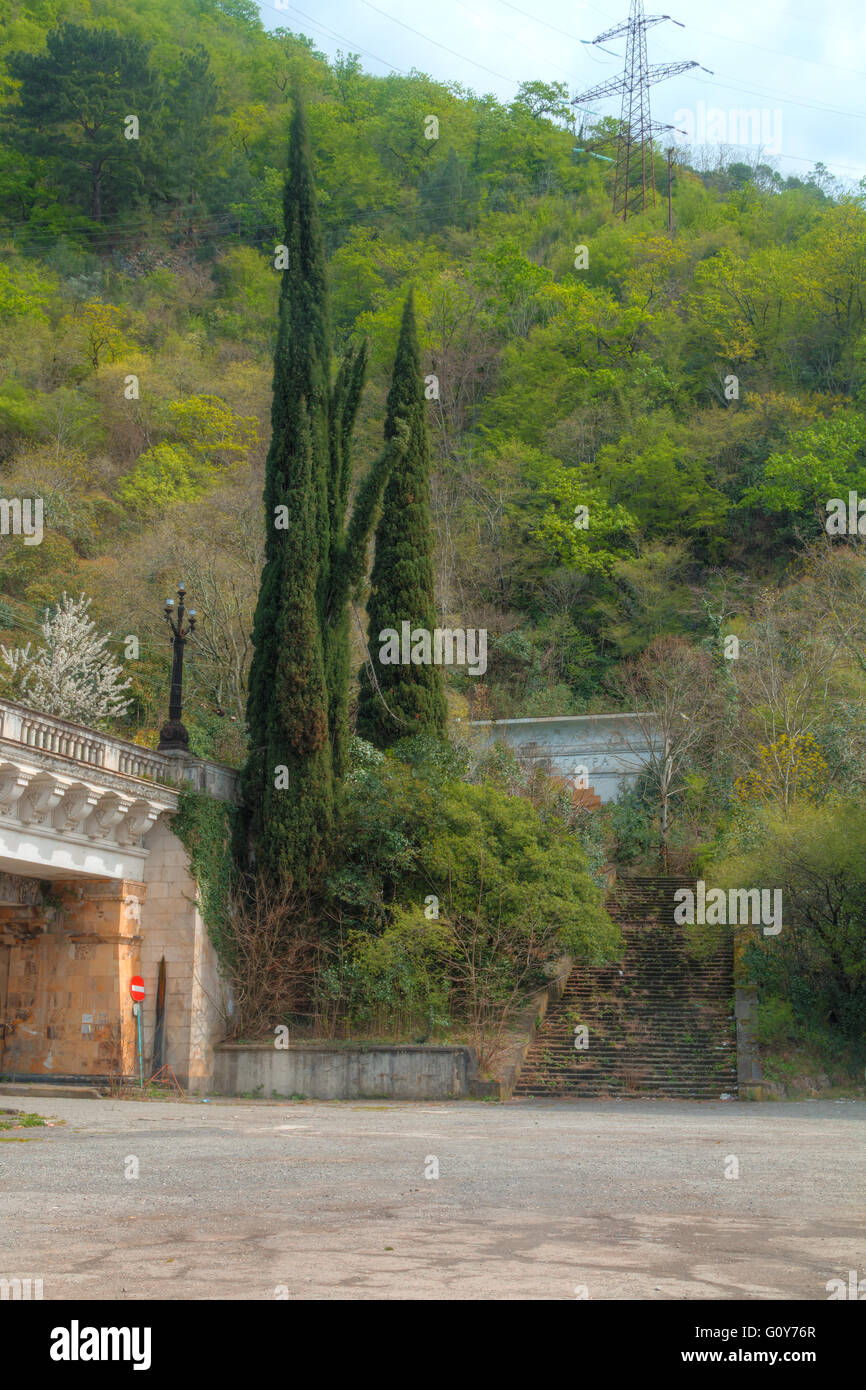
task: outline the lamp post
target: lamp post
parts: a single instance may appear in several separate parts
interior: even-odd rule
[[[184,649],[187,641],[196,628],[196,611],[191,609],[186,615],[185,604],[185,586],[182,581],[178,586],[178,605],[175,613],[175,601],[170,598],[165,601],[164,615],[172,634],[173,654],[170,693],[169,718],[160,731],[158,751],[189,754],[188,732],[182,722],[182,688]]]

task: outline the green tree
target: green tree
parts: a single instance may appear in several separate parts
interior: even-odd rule
[[[465,227],[470,219],[472,205],[474,200],[470,177],[465,163],[450,146],[446,158],[437,162],[431,169],[420,193],[420,200],[429,230],[434,231],[452,225]]]
[[[187,502],[195,500],[220,480],[233,464],[244,458],[257,439],[255,419],[248,417],[240,417],[217,396],[192,396],[169,404],[165,414],[177,439],[162,441],[141,454],[130,473],[118,480],[116,491],[121,502],[144,515],[155,515],[168,501]]]
[[[841,410],[805,429],[792,432],[785,450],[769,454],[759,483],[745,492],[740,504],[743,508],[758,507],[772,514],[786,513],[800,525],[813,531],[826,525],[828,501],[833,498],[843,499],[847,505],[849,490],[862,490],[866,485],[866,419],[861,415]]]
[[[210,56],[200,43],[193,50],[182,55],[180,65],[168,95],[171,158],[169,167],[174,193],[193,204],[199,195],[201,182],[208,179],[208,163],[215,151],[214,119],[219,105],[219,94],[216,81],[210,67]]]
[[[328,555],[328,422],[330,351],[324,260],[319,236],[305,119],[299,103],[293,117],[284,204],[288,266],[281,279],[271,415],[272,437],[266,464],[264,495],[266,534],[265,559],[253,629],[254,653],[250,672],[247,717],[251,746],[244,774],[245,814],[240,823],[239,857],[244,868],[254,859],[257,870],[305,890],[322,866],[333,824],[334,791],[320,606],[321,574]]]
[[[149,67],[149,48],[135,37],[125,37],[106,29],[66,24],[48,34],[44,54],[13,53],[8,60],[9,74],[20,83],[19,104],[9,109],[9,143],[28,154],[49,159],[56,179],[72,199],[97,222],[119,210],[131,196],[142,189],[153,163],[145,152],[149,124],[155,121],[158,104],[158,79]],[[125,138],[125,121],[130,114],[138,117],[139,139]]]
[[[627,507],[618,503],[611,505],[602,489],[586,481],[585,470],[564,467],[558,460],[545,460],[542,455],[533,471],[533,481],[537,481],[541,495],[549,504],[533,535],[563,566],[588,574],[610,574],[617,557],[629,555],[634,548],[635,519]]]
[[[764,936],[760,929],[751,928],[747,934],[746,961],[754,978],[767,992],[790,1001],[798,1024],[828,1030],[853,1043],[862,1054],[866,1024],[866,912],[864,908],[866,881],[866,809],[861,801],[830,799],[817,807],[804,797],[783,808],[770,804],[758,809],[730,839],[731,853],[707,871],[708,882],[725,889],[754,884],[771,885],[782,892],[782,931],[775,936]]]
[[[359,734],[380,747],[386,747],[412,732],[426,732],[441,735],[446,731],[446,712],[441,669],[436,664],[383,664],[378,658],[381,631],[390,628],[400,632],[403,621],[431,633],[435,625],[432,524],[430,510],[430,463],[413,296],[411,290],[405,304],[389,394],[385,430],[386,441],[395,437],[401,419],[408,429],[408,442],[403,466],[393,470],[386,486],[382,514],[378,525],[368,613],[369,619],[369,652],[373,676],[367,666],[362,669],[358,719]]]
[[[349,633],[347,598],[361,576],[372,523],[389,469],[403,447],[396,434],[361,482],[348,526],[345,521],[351,477],[351,436],[364,378],[366,353],[363,347],[347,356],[331,385],[331,323],[323,244],[317,210],[308,132],[303,104],[297,99],[292,122],[284,206],[288,267],[282,275],[274,366],[271,443],[266,464],[264,496],[266,528],[265,560],[254,623],[247,717],[251,744],[244,780],[245,814],[241,819],[237,850],[245,868],[253,851],[258,870],[304,890],[312,884],[323,866],[334,818],[335,780],[343,775],[348,739]]]
[[[548,84],[537,80],[524,82],[520,85],[514,106],[524,108],[534,117],[548,117],[573,127],[575,115],[574,110],[570,103],[568,86],[564,83],[556,82]]]

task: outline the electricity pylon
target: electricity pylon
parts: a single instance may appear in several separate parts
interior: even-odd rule
[[[612,211],[624,219],[636,212],[645,212],[649,202],[655,205],[656,196],[653,151],[653,136],[656,130],[672,128],[651,121],[649,89],[653,83],[699,66],[696,60],[652,65],[647,64],[646,33],[647,28],[672,18],[668,15],[644,16],[643,0],[630,0],[629,20],[607,30],[590,42],[595,46],[625,34],[626,48],[623,76],[603,82],[574,98],[571,104],[580,108],[603,97],[623,93],[618,136]]]

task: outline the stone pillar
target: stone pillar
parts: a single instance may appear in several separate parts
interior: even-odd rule
[[[155,998],[160,958],[166,960],[165,1061],[172,1067],[181,1085],[198,1094],[211,1088],[213,1069],[213,1044],[225,1036],[224,1010],[226,990],[215,952],[197,907],[198,887],[190,873],[187,851],[162,818],[147,837],[148,857],[145,867],[147,901],[142,920],[141,972],[147,992],[144,1015],[146,1056],[152,1049],[155,1015]]]

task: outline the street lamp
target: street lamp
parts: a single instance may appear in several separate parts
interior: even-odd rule
[[[184,649],[187,641],[196,629],[196,610],[185,611],[185,585],[181,581],[178,586],[178,605],[175,613],[175,601],[169,597],[165,603],[164,615],[172,634],[173,654],[170,693],[169,718],[160,731],[158,751],[189,754],[188,732],[182,722],[182,688]]]

